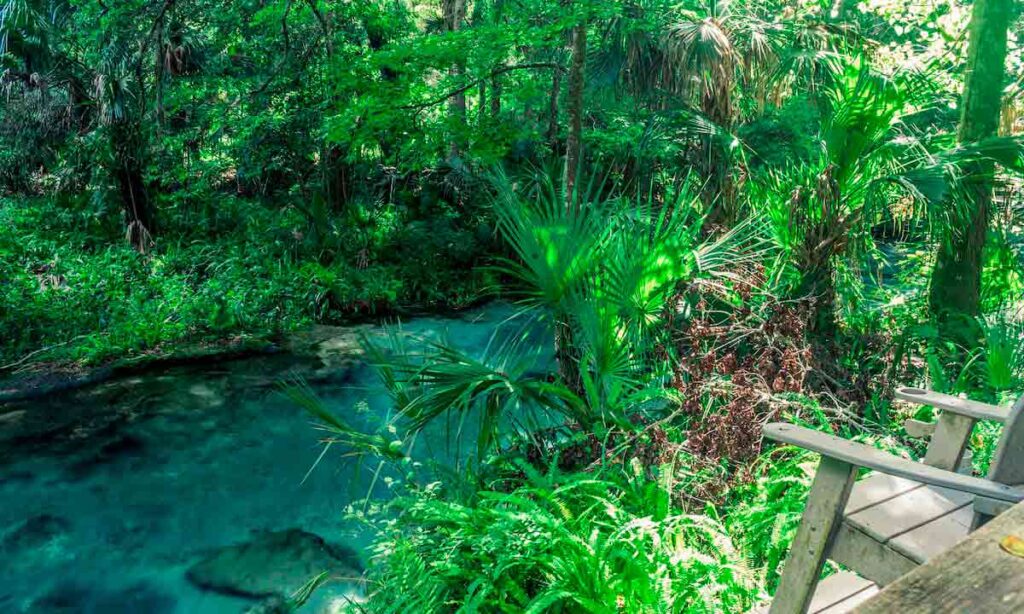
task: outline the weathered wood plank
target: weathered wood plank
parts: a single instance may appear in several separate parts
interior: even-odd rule
[[[771,614],[804,614],[810,604],[832,541],[842,519],[842,514],[857,474],[857,466],[823,456],[811,487],[806,507],[783,572],[780,583],[770,610]]]
[[[978,420],[988,420],[1005,421],[1010,412],[1009,408],[992,405],[918,388],[908,387],[901,387],[896,390],[894,396],[898,399],[917,404],[933,407]]]
[[[920,438],[931,437],[934,433],[937,425],[933,422],[927,422],[914,419],[908,419],[904,421],[904,428],[909,437]]]
[[[873,473],[867,477],[856,482],[852,490],[844,514],[849,515],[917,488],[924,488],[923,483],[882,473]]]
[[[828,577],[820,582],[808,610],[809,614],[816,614],[830,609],[873,587],[878,587],[874,583],[861,577],[851,571],[841,571]]]
[[[983,497],[976,497],[973,505],[975,512],[989,517],[993,517],[1001,514],[1012,508],[1014,504],[1008,502],[995,500]]]
[[[970,531],[974,513],[971,506],[967,505],[921,526],[890,539],[887,545],[893,549],[921,563],[931,559],[956,545],[965,539]]]
[[[856,571],[860,575],[880,585],[886,585],[907,574],[916,567],[918,563],[844,522],[837,533],[829,557],[833,561]]]
[[[948,550],[884,589],[876,596],[854,610],[859,614],[889,614],[893,612],[904,614],[932,614],[974,612],[996,614],[1024,611],[1024,560],[1000,550],[999,543],[1005,536],[1013,534],[1024,537],[1024,505],[1017,504],[1013,509],[997,517],[953,548]]]
[[[808,429],[784,423],[771,423],[764,427],[764,435],[773,440],[791,444],[819,453],[826,457],[897,476],[951,489],[1001,500],[1016,502],[1024,500],[1024,491],[981,478],[963,475],[897,457],[872,447]]]
[[[997,446],[993,459],[992,467],[989,475],[989,479],[1007,484],[1017,484],[1024,483],[1024,396],[1022,396],[1013,407]]]
[[[892,538],[927,524],[956,510],[970,505],[971,497],[963,493],[949,492],[950,496],[928,487],[913,490],[848,516],[845,521],[882,543]]]
[[[959,415],[951,412],[944,412],[940,415],[937,425],[936,430],[929,443],[924,460],[925,464],[941,469],[956,471],[959,467],[971,435],[976,420],[971,417]]]
[[[879,593],[881,589],[876,584],[871,584],[869,587],[856,594],[852,595],[842,602],[836,604],[831,607],[821,611],[816,614],[845,614],[853,611],[856,607],[865,602]]]

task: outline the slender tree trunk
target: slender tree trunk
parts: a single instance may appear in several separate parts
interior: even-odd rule
[[[567,110],[569,122],[564,163],[563,185],[565,197],[565,206],[568,211],[579,204],[575,191],[582,150],[582,118],[584,106],[584,75],[587,47],[587,24],[584,20],[572,29],[572,53],[569,76]],[[575,341],[571,324],[567,318],[556,322],[555,333],[555,352],[559,365],[559,373],[564,383],[572,390],[582,397],[581,356]]]
[[[969,213],[947,241],[942,242],[933,273],[929,300],[932,314],[936,317],[942,337],[971,347],[978,341],[973,318],[979,313],[983,252],[989,220],[992,191],[993,163],[981,161],[965,169],[967,178],[964,192],[969,204]],[[976,0],[972,13],[965,85],[962,100],[958,140],[962,143],[971,143],[996,135],[998,130],[1007,48],[1007,32],[1014,0]]]
[[[364,24],[370,49],[375,52],[382,49],[391,42],[389,38],[390,34],[388,29],[371,20],[366,20]],[[396,148],[391,140],[389,131],[384,131],[379,138],[379,143],[382,155],[382,160],[387,161],[393,160]],[[386,82],[394,82],[400,74],[396,70],[387,66],[381,66],[380,72],[381,79]]]
[[[707,136],[701,138],[701,151],[699,152],[703,176],[706,182],[702,195],[709,212],[707,223],[711,226],[719,225],[729,228],[737,219],[737,196],[733,176],[734,170],[731,155],[719,139]],[[701,104],[703,113],[717,125],[728,131],[732,131],[735,117],[732,90],[734,84],[732,78],[735,72],[732,62],[725,72],[729,77],[725,82],[713,84],[703,92]]]
[[[164,36],[164,18],[162,15],[159,20],[157,34],[158,38],[157,45],[155,68],[156,96],[156,121],[158,129],[163,127],[165,120],[164,95],[164,77],[166,65],[166,50]]]
[[[354,175],[351,163],[348,160],[348,149],[333,143],[324,143],[321,152],[321,185],[328,208],[332,211],[341,211],[349,201],[351,183]],[[330,108],[335,108],[338,103],[333,75],[334,41],[333,14],[329,11],[324,13],[314,0],[307,0],[307,4],[313,12],[322,33],[325,64],[328,68],[322,76],[323,80],[324,95],[330,103]],[[378,31],[371,31],[369,35],[371,48],[377,49],[385,43]],[[389,76],[382,70],[382,75],[386,80]],[[386,152],[386,146],[381,148]]]
[[[582,150],[582,119],[584,107],[584,73],[587,49],[587,26],[584,22],[574,28],[572,34],[572,56],[570,70],[567,108],[569,124],[566,146],[563,187],[565,191],[566,207],[572,207],[575,203],[575,191]]]
[[[790,223],[803,229],[803,247],[798,251],[801,255],[798,265],[801,276],[801,282],[794,297],[808,305],[808,330],[815,341],[834,343],[838,329],[836,307],[835,260],[845,247],[844,231],[850,223],[837,213],[843,198],[838,183],[834,176],[834,166],[830,165],[818,175],[813,192],[808,192],[798,189],[791,194],[789,205],[790,209]],[[810,219],[807,213],[811,208],[818,209],[821,213],[821,219]]]
[[[491,88],[490,113],[492,118],[498,118],[501,112],[502,96],[502,81],[500,75],[494,75],[491,79]],[[503,24],[504,0],[494,0],[493,5],[493,19],[495,24]]]
[[[581,372],[581,356],[576,347],[573,330],[568,320],[561,320],[555,323],[555,351],[559,376],[566,387],[582,398],[584,397],[584,390]]]
[[[496,118],[501,114],[502,96],[502,84],[500,76],[496,75],[491,80],[491,91],[490,110],[492,118]]]
[[[478,106],[477,110],[478,118],[478,125],[482,127],[486,125],[488,101],[488,86],[486,81],[481,81],[478,87]]]
[[[552,72],[552,89],[550,98],[549,115],[549,120],[546,137],[552,152],[557,154],[558,148],[558,134],[559,102],[561,86],[561,70],[556,68]]]
[[[462,139],[466,122],[467,105],[465,92],[460,92],[451,98],[450,109],[451,114],[455,120],[454,134],[450,142],[449,155],[453,157],[458,155],[462,148],[460,143]],[[443,14],[446,32],[458,32],[462,27],[466,14],[466,0],[443,0]],[[464,73],[464,67],[458,63],[450,69],[450,74],[457,80]]]

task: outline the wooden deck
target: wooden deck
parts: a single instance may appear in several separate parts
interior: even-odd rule
[[[906,387],[897,392],[898,397],[942,410],[933,429],[918,425],[920,431],[933,431],[923,463],[914,462],[867,445],[787,423],[769,423],[762,428],[765,438],[818,453],[822,457],[771,608],[773,614],[802,614],[829,601],[828,611],[844,611],[867,590],[857,581],[836,579],[826,594],[819,580],[823,566],[829,558],[879,586],[888,586],[934,560],[976,541],[967,535],[978,522],[997,517],[1024,500],[1024,395],[1007,412],[999,407]],[[986,479],[958,473],[975,424],[981,418],[1005,423]],[[1015,586],[1008,585],[999,599],[1012,606],[991,611],[1024,611],[1024,584],[1019,577]],[[990,611],[966,600],[950,610],[934,610],[934,596],[920,590],[917,596],[925,611]],[[861,469],[872,469],[876,474],[858,484],[855,479]],[[983,576],[974,575],[974,589],[984,585]],[[1004,563],[999,573],[1005,574],[1014,565]],[[867,603],[886,595],[887,589]],[[911,611],[892,607],[887,611]]]
[[[812,614],[841,614],[849,612],[875,595],[879,593],[880,589],[876,584],[864,579],[852,572],[842,571],[827,578],[819,584],[808,612]]]
[[[855,564],[863,570],[865,560],[872,561],[866,578],[850,571],[843,571],[828,577],[817,586],[808,613],[837,614],[851,611],[878,593],[880,586],[894,581],[967,538],[973,516],[972,495],[943,488],[927,486],[914,481],[877,472],[856,483],[850,494],[831,558],[843,565]],[[767,605],[756,612],[768,612]]]
[[[856,614],[888,614],[894,612],[905,614],[936,614],[970,612],[996,614],[1024,612],[1024,559],[1004,551],[999,544],[1006,537],[1012,534],[1024,539],[1024,503],[1020,503],[996,518],[949,550],[941,554],[885,588],[877,595],[855,608]]]
[[[808,610],[808,614],[843,614],[851,611],[855,608],[880,592],[880,588],[874,583],[864,579],[851,571],[841,571],[822,580],[819,584]],[[752,610],[749,614],[768,614],[771,604],[764,604]]]

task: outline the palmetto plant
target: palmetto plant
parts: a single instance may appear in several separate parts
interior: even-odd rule
[[[742,152],[732,131],[743,115],[762,110],[769,101],[779,104],[789,89],[798,84],[813,90],[829,83],[838,66],[838,50],[842,38],[807,15],[780,15],[782,7],[734,0],[702,0],[680,4],[656,0],[634,0],[625,5],[621,16],[610,20],[594,64],[606,79],[611,76],[628,92],[670,116],[682,116],[683,121],[677,123],[682,135],[691,145],[691,158],[705,184],[701,194],[712,223],[729,223],[738,219],[737,199],[740,186],[736,166]],[[742,98],[754,100],[756,104],[739,105]]]
[[[948,150],[949,135],[917,127],[915,119],[928,106],[928,92],[916,75],[901,76],[901,82],[875,74],[863,60],[849,65],[844,76],[825,91],[828,107],[819,134],[821,149],[817,162],[766,175],[750,189],[750,208],[769,217],[776,243],[788,253],[799,276],[791,291],[795,297],[815,299],[811,328],[828,335],[835,327],[835,273],[839,257],[851,263],[874,246],[869,230],[880,221],[887,210],[898,218],[924,221],[936,237],[949,233],[958,218],[959,199],[955,198],[962,162],[979,156],[1015,158],[1015,144],[1006,140]]]
[[[51,51],[49,43],[50,34],[59,20],[65,2],[51,2],[39,0],[6,0],[0,4],[0,55],[9,54],[21,58],[26,73],[42,72],[48,68]]]
[[[657,343],[660,329],[657,325],[680,285],[697,279],[719,276],[752,255],[740,253],[754,235],[752,226],[742,225],[714,239],[703,239],[703,219],[695,212],[693,197],[682,190],[660,206],[650,200],[638,202],[624,196],[582,197],[583,205],[570,211],[560,206],[560,190],[543,176],[516,183],[499,174],[495,180],[497,195],[494,205],[500,232],[515,255],[501,268],[518,282],[519,302],[553,327],[562,379],[570,388],[582,393],[584,381],[592,381],[599,387],[614,381],[640,381]],[[595,182],[589,191],[596,192],[601,188]]]
[[[53,88],[66,88],[68,102],[79,119],[85,115],[79,107],[88,97],[86,81],[81,74],[81,67],[66,49],[63,37],[66,33],[72,10],[66,0],[3,0],[0,4],[0,85],[6,95],[11,95],[11,84],[18,83],[29,89],[39,89],[47,93]]]
[[[0,5],[0,56],[6,54],[15,59],[30,86],[66,88],[69,108],[81,127],[98,124],[104,128],[109,145],[107,165],[122,203],[128,241],[141,251],[149,245],[154,226],[154,217],[144,178],[146,102],[144,96],[148,62],[155,61],[147,50],[156,29],[145,24],[123,9],[110,10],[100,5],[99,14],[108,30],[98,46],[90,47],[64,29],[74,13],[85,9],[62,0],[7,0]],[[171,3],[166,3],[160,13],[159,22]]]
[[[724,127],[729,127],[735,115],[734,102],[734,91],[743,61],[738,38],[745,23],[733,18],[729,1],[709,0],[700,5],[699,10],[683,10],[678,20],[671,24],[666,34],[666,44],[669,54],[669,61],[677,66],[675,89],[685,95],[690,94],[699,101],[699,106],[706,116]],[[766,61],[773,55],[771,47],[766,40],[758,37],[750,61]]]
[[[1013,314],[1003,314],[989,318],[982,324],[985,337],[984,360],[987,383],[997,394],[1008,393],[1016,394],[1024,377],[1024,350],[1020,342],[1024,335],[1024,324],[1021,313]]]
[[[513,255],[499,267],[515,280],[522,327],[494,342],[482,356],[471,355],[442,340],[427,341],[420,350],[412,350],[397,333],[384,345],[368,344],[369,359],[393,397],[395,424],[407,442],[433,422],[445,421],[460,438],[476,437],[478,461],[482,461],[513,433],[526,438],[543,426],[568,421],[600,434],[614,427],[633,429],[628,419],[654,397],[665,394],[657,383],[660,372],[651,369],[665,328],[659,325],[666,311],[675,309],[679,287],[699,279],[715,281],[757,254],[743,249],[751,247],[754,227],[747,225],[712,239],[702,239],[701,222],[684,193],[660,209],[622,197],[581,198],[581,207],[565,209],[561,192],[546,176],[528,177],[516,183],[500,173],[494,177],[497,224]],[[380,441],[366,442],[346,425],[324,419],[326,409],[314,414],[340,433],[339,442],[368,454],[379,454]],[[552,378],[549,372],[552,339],[560,377]]]

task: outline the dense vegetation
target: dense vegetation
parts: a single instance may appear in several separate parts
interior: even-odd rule
[[[924,447],[901,428],[911,409],[891,402],[892,386],[913,383],[1002,403],[1024,384],[1024,265],[1021,232],[1021,20],[1012,0],[898,2],[885,0],[609,0],[605,1],[467,0],[121,0],[3,0],[0,4],[0,367],[6,373],[164,354],[184,345],[270,338],[303,325],[430,310],[453,310],[498,297],[519,308],[484,356],[467,355],[440,339],[410,352],[398,330],[386,345],[367,341],[367,354],[393,396],[395,418],[374,432],[359,431],[296,385],[286,391],[319,418],[372,484],[387,483],[395,498],[352,509],[378,536],[367,581],[367,611],[608,612],[743,611],[771,595],[803,505],[814,459],[794,449],[761,449],[760,426],[784,418],[917,456]],[[444,421],[473,450],[452,469],[415,461],[417,434]],[[996,429],[973,442],[977,469],[985,468]]]

